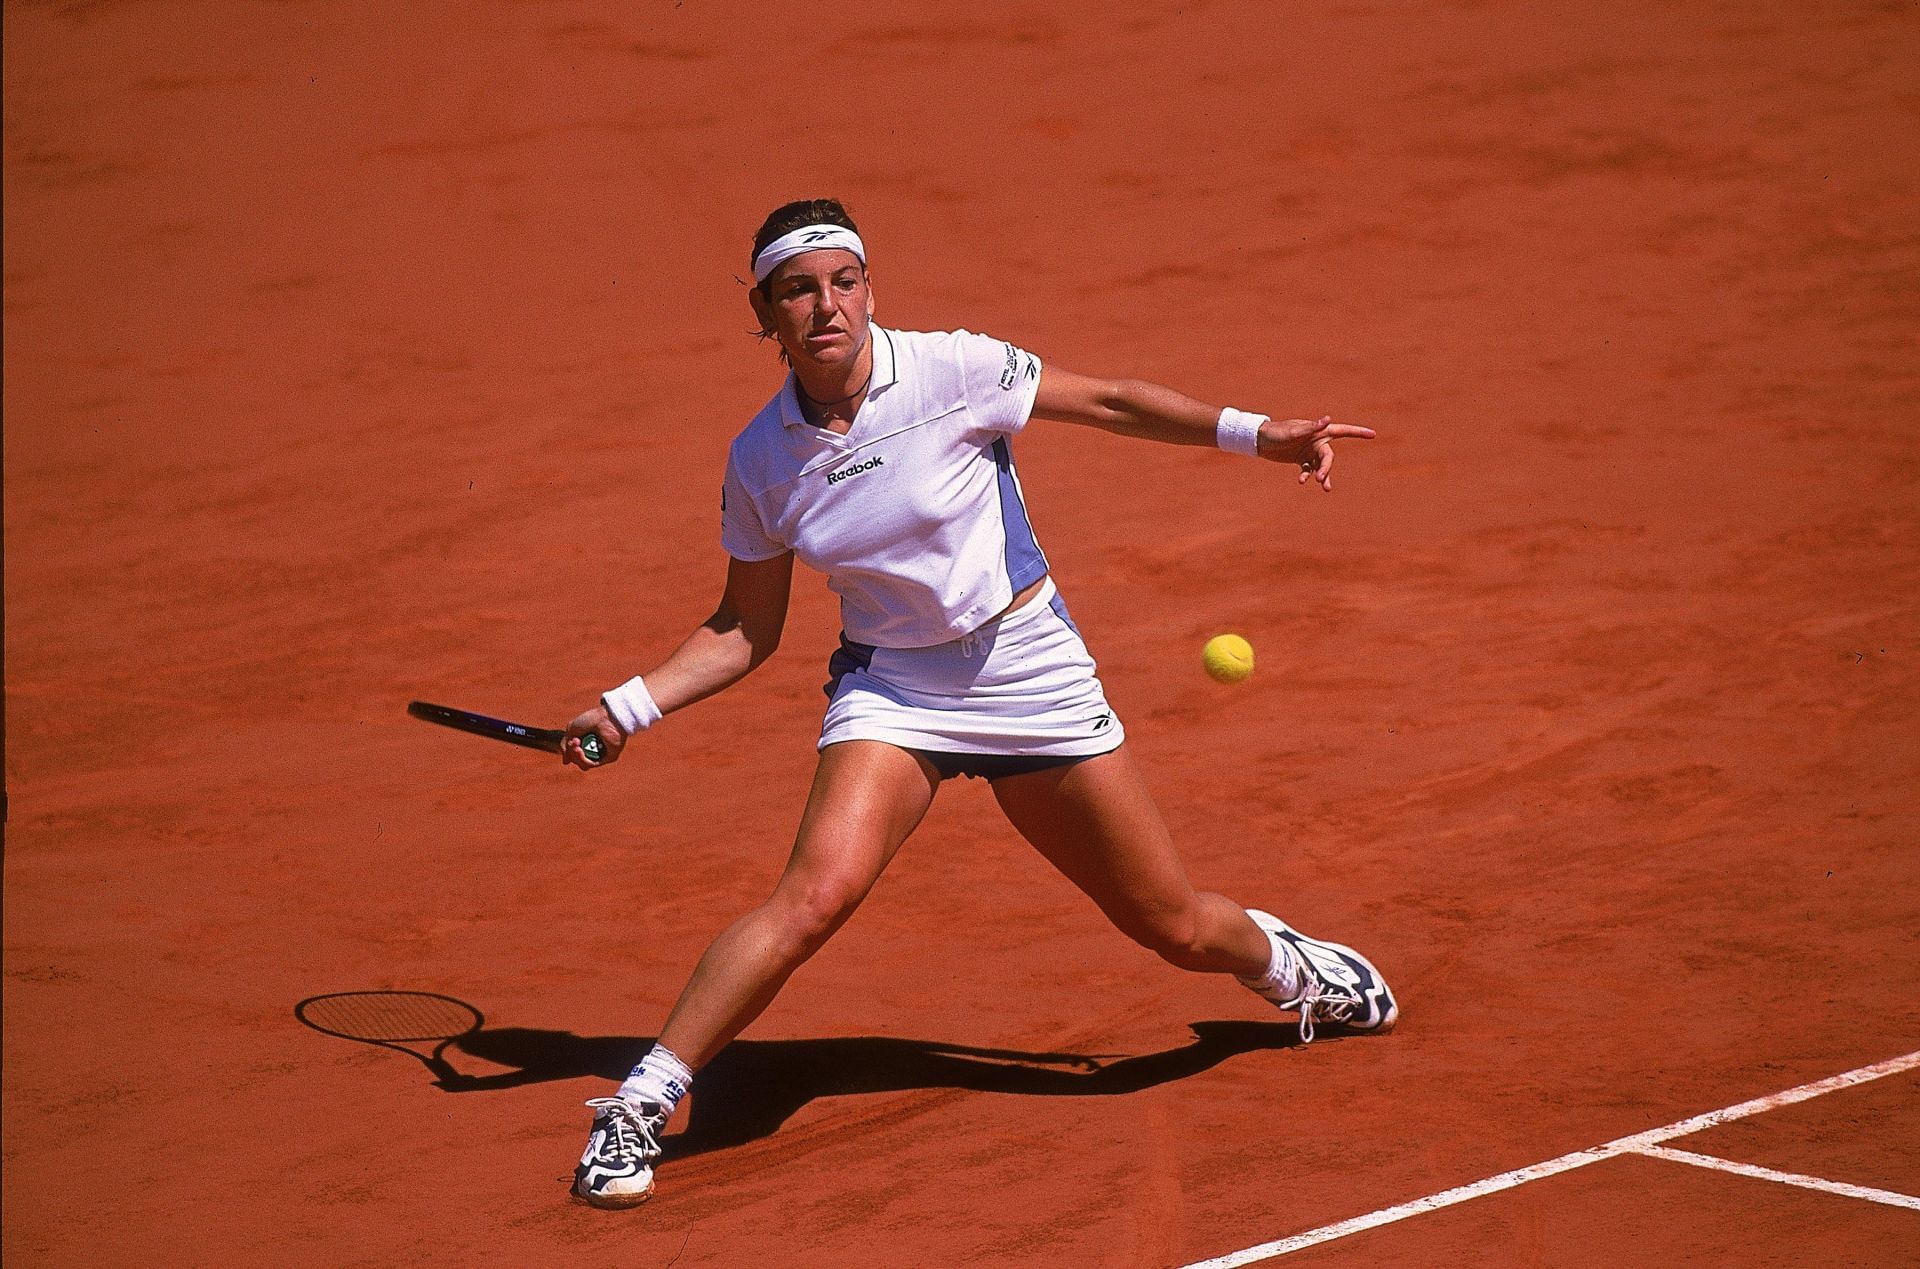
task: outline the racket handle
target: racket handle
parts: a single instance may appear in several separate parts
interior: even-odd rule
[[[599,736],[592,734],[587,734],[581,738],[581,746],[585,757],[590,764],[598,765],[604,760],[604,748]]]

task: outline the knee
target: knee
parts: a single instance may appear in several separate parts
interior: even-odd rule
[[[1199,916],[1192,905],[1182,908],[1161,910],[1142,914],[1121,923],[1121,928],[1139,944],[1177,968],[1196,970],[1209,967],[1212,959],[1202,939]]]
[[[849,918],[864,897],[864,889],[851,883],[829,878],[783,887],[768,907],[776,926],[776,940],[785,958],[796,962],[805,959],[820,948]]]

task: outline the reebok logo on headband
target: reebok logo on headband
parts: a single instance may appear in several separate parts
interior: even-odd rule
[[[817,250],[838,249],[850,252],[865,266],[867,256],[863,243],[857,234],[846,228],[829,224],[800,227],[776,239],[756,254],[753,264],[756,285],[764,282],[780,264],[798,255]]]
[[[883,456],[877,456],[838,472],[828,473],[827,482],[829,486],[839,483],[839,482],[883,465]]]

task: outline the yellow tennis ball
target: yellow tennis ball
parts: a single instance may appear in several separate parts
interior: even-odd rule
[[[1222,683],[1237,683],[1245,680],[1252,674],[1254,667],[1253,650],[1247,640],[1236,634],[1228,633],[1217,636],[1208,641],[1203,650],[1203,664],[1209,676]]]

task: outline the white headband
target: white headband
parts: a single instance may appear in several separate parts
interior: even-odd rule
[[[843,227],[829,224],[817,224],[802,227],[783,235],[767,245],[754,259],[753,266],[756,284],[763,283],[786,260],[811,251],[833,249],[849,251],[865,265],[866,257],[863,243],[856,233]]]

